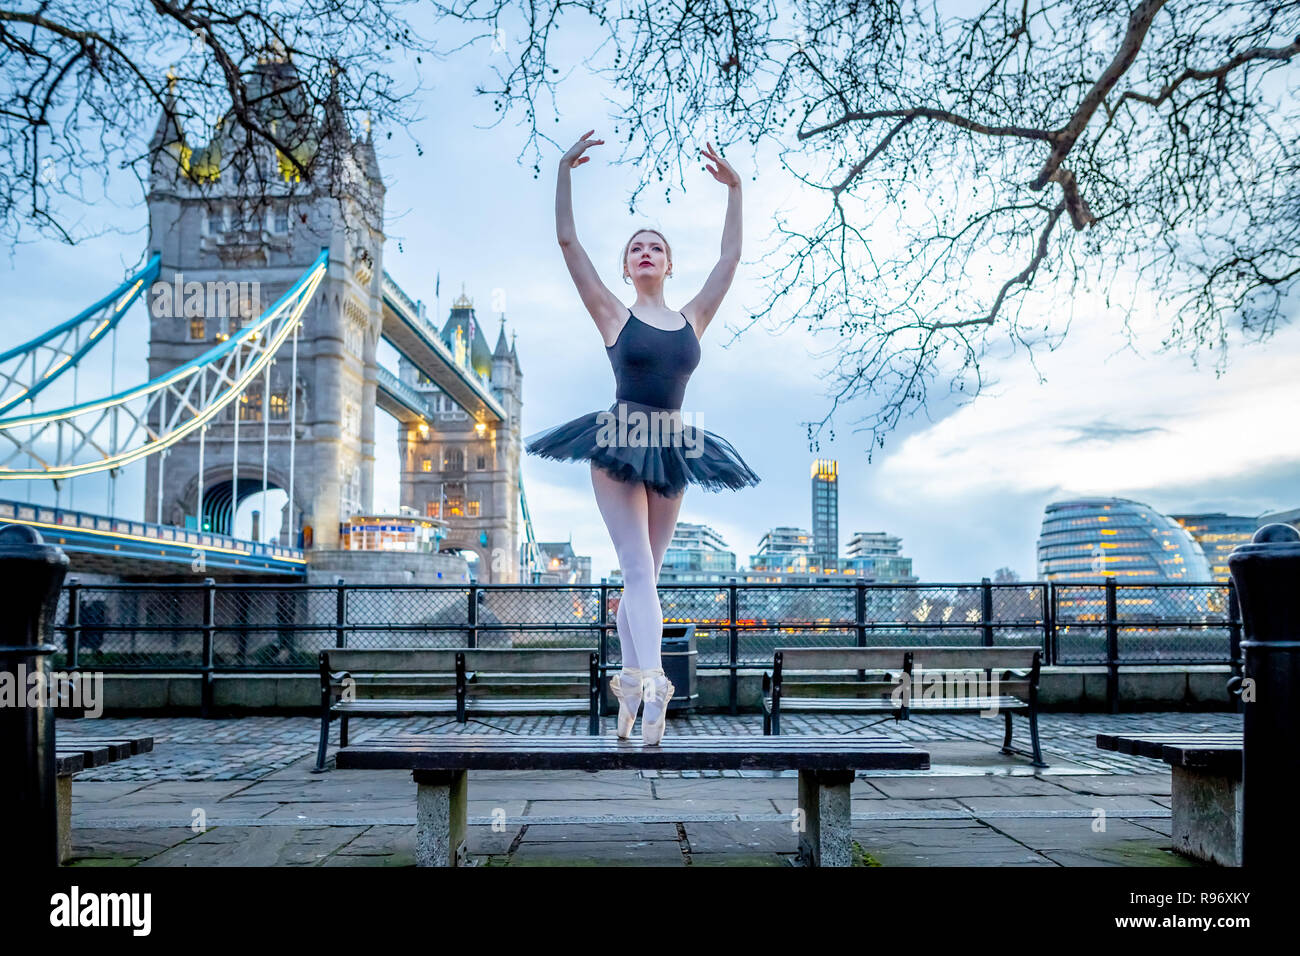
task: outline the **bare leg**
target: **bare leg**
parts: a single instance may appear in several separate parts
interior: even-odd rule
[[[648,532],[648,508],[646,487],[640,482],[626,482],[615,478],[593,464],[591,468],[592,482],[597,504],[617,554],[624,579],[623,592],[619,618],[627,620],[627,634],[620,627],[620,639],[623,655],[632,645],[637,667],[654,669],[661,667],[662,612],[656,586],[656,569]],[[623,644],[624,637],[631,639]]]

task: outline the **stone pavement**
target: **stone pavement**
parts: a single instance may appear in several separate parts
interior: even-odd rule
[[[1170,850],[1169,768],[1150,760],[1097,750],[1096,733],[1240,730],[1240,715],[1227,713],[1047,714],[1039,716],[1047,769],[1036,771],[1024,757],[1000,755],[1001,722],[972,715],[925,715],[906,722],[823,715],[786,715],[782,728],[789,733],[880,733],[918,743],[931,753],[931,770],[861,773],[852,794],[854,832],[863,865],[1194,866]],[[234,719],[130,718],[95,720],[97,735],[153,734],[154,752],[76,775],[73,785],[73,865],[175,866],[270,865],[413,866],[414,784],[406,771],[336,771],[312,775],[319,721],[304,717],[247,717]],[[475,772],[470,773],[470,850],[479,865],[787,865],[796,853],[793,823],[797,774],[750,771]],[[352,721],[352,741],[396,733],[585,734],[585,717],[515,717],[473,720],[463,725],[447,719],[373,719]],[[702,714],[670,719],[669,734],[762,734],[758,715]],[[1027,745],[1026,724],[1017,717],[1014,746]],[[84,731],[86,721],[59,721],[59,731]]]

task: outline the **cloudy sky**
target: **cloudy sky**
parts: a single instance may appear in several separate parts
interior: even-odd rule
[[[744,260],[725,302],[702,340],[703,353],[685,400],[703,426],[728,438],[764,481],[741,492],[688,491],[680,519],[714,526],[743,563],[768,527],[810,525],[809,467],[816,456],[840,462],[840,544],[857,530],[897,533],[922,580],[971,581],[1008,565],[1026,579],[1035,576],[1035,538],[1048,501],[1081,495],[1129,496],[1167,512],[1206,510],[1251,514],[1300,506],[1300,450],[1295,419],[1300,400],[1294,364],[1300,324],[1287,325],[1266,347],[1235,347],[1227,374],[1159,349],[1160,329],[1139,319],[1132,349],[1102,307],[1052,290],[1038,300],[1044,308],[1075,310],[1066,344],[1037,360],[1043,383],[1019,353],[991,359],[988,369],[997,382],[974,402],[907,423],[868,464],[866,434],[852,432],[853,408],[836,415],[836,440],[810,452],[804,422],[820,420],[830,405],[824,381],[830,344],[793,323],[778,334],[758,326],[733,339],[732,331],[765,300],[761,261],[776,245],[769,235],[773,212],[811,202],[769,157],[734,148],[727,155],[744,178]],[[421,122],[381,145],[380,162],[387,182],[388,235],[383,265],[411,296],[435,306],[435,276],[441,274],[440,321],[464,286],[493,344],[503,310],[524,370],[524,435],[610,404],[615,384],[600,334],[579,300],[554,239],[554,180],[559,151],[549,154],[535,179],[514,116],[497,125],[490,99],[474,95],[475,85],[489,80],[490,48],[482,44],[439,64],[423,97]],[[674,248],[674,275],[664,291],[668,306],[678,309],[697,292],[718,254],[727,191],[699,165],[671,204],[647,191],[636,215],[626,211],[635,173],[610,162],[618,156],[602,88],[591,82],[562,88],[554,136],[570,144],[591,127],[612,143],[588,151],[593,160],[572,173],[579,237],[608,286],[629,305],[636,293],[622,282],[617,255],[633,230],[646,224],[665,231]],[[113,288],[147,242],[145,208],[141,205],[112,210],[108,218],[120,231],[71,248],[50,242],[19,247],[0,263],[1,350],[70,315]],[[523,475],[538,538],[572,540],[577,553],[590,555],[597,580],[618,564],[594,501],[587,467],[527,456]],[[380,411],[376,508],[397,505],[397,425]],[[119,355],[118,387],[144,378],[144,309],[136,306]],[[119,484],[118,511],[140,517],[144,505],[137,474]],[[89,477],[74,493],[77,507],[103,510],[105,481]],[[0,489],[0,498],[26,498],[26,482]],[[35,487],[32,496],[51,501],[49,488]],[[107,372],[87,372],[84,389]]]

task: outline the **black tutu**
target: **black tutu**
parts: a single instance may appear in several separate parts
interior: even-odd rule
[[[680,410],[669,410],[630,401],[616,401],[609,410],[592,412],[526,437],[524,450],[540,457],[564,461],[590,461],[621,481],[641,481],[666,497],[676,497],[688,484],[696,484],[708,491],[737,490],[761,481],[727,440],[703,428],[683,423]],[[643,413],[639,421],[633,413]]]

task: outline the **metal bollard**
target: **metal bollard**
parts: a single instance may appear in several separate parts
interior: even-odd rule
[[[1240,644],[1243,656],[1243,691],[1242,866],[1262,867],[1292,865],[1300,845],[1293,786],[1295,768],[1300,762],[1300,711],[1296,697],[1300,692],[1300,610],[1294,598],[1300,583],[1300,532],[1288,524],[1269,524],[1255,532],[1252,543],[1239,546],[1229,555],[1228,565],[1240,601],[1244,638]]]
[[[5,783],[0,788],[0,820],[10,836],[14,863],[20,865],[58,865],[54,702],[50,680],[50,656],[59,649],[51,642],[54,613],[69,561],[62,549],[44,543],[38,531],[26,525],[0,526],[0,579],[8,596],[0,626],[0,680],[8,684],[12,695],[0,687],[0,767]],[[43,692],[43,706],[29,706],[29,687]]]

